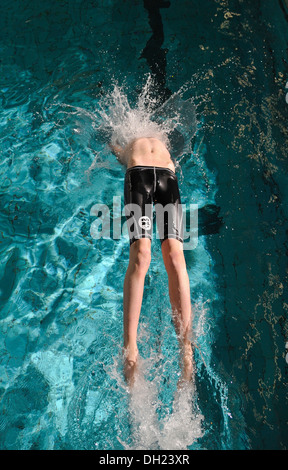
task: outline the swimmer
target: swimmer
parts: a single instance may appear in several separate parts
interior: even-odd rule
[[[124,191],[124,200],[130,244],[129,262],[124,282],[123,303],[124,325],[124,373],[127,383],[133,385],[137,368],[138,353],[137,342],[137,332],[143,296],[144,282],[151,260],[152,218],[152,204],[160,204],[164,207],[169,203],[170,212],[164,221],[160,230],[157,222],[161,243],[161,249],[164,263],[168,276],[169,297],[172,309],[173,320],[180,347],[182,367],[182,376],[179,383],[186,383],[191,381],[193,372],[193,362],[191,340],[191,306],[189,281],[183,249],[183,233],[180,197],[175,167],[165,143],[155,138],[141,138],[133,139],[125,148],[118,145],[110,145],[111,150],[117,158],[126,168]],[[139,212],[129,210],[129,204],[137,205]]]

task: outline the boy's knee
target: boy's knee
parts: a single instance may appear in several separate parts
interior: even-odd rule
[[[177,271],[182,270],[185,265],[185,260],[183,252],[183,250],[172,248],[166,255],[165,260],[165,264],[167,268],[167,269]]]
[[[149,246],[148,246],[146,242],[141,243],[141,240],[137,240],[139,241],[134,242],[132,246],[133,252],[133,262],[135,267],[139,273],[146,273],[149,267],[151,260],[151,250]]]

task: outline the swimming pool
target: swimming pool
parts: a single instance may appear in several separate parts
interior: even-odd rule
[[[0,447],[6,449],[287,449],[287,363],[285,359],[287,336],[287,235],[287,79],[288,4],[283,0],[260,1],[220,0],[197,2],[185,0],[155,2],[107,0],[42,1],[2,1],[0,37],[1,57],[0,95],[1,109],[0,134],[1,156],[1,278]],[[153,242],[153,257],[146,280],[139,332],[139,345],[143,375],[137,394],[130,396],[123,380],[121,362],[122,332],[122,287],[128,260],[128,245],[126,237],[95,239],[91,234],[91,208],[98,203],[105,204],[113,215],[113,196],[121,199],[125,172],[106,147],[102,110],[109,111],[109,105],[139,110],[138,100],[152,75],[158,87],[148,89],[146,97],[152,102],[156,95],[159,107],[175,95],[181,98],[179,126],[188,146],[177,170],[184,204],[199,204],[199,234],[196,248],[185,252],[194,309],[193,333],[199,347],[195,352],[197,371],[195,390],[176,395],[179,372],[176,339],[171,321],[166,277],[158,239]],[[112,98],[116,85],[119,101]]]

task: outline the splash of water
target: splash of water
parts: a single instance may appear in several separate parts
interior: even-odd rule
[[[178,449],[187,449],[197,441],[203,434],[202,424],[203,416],[197,408],[195,390],[193,386],[189,385],[180,389],[176,392],[173,405],[171,411],[160,421],[158,416],[157,411],[161,404],[158,397],[156,380],[149,382],[140,377],[136,383],[131,394],[130,406],[129,410],[132,423],[134,446],[133,448],[140,449],[163,449],[167,450]]]
[[[134,139],[144,137],[153,137],[158,139],[166,145],[170,152],[176,168],[180,167],[181,157],[192,152],[192,139],[200,126],[197,116],[197,106],[194,98],[186,95],[190,93],[188,83],[174,93],[163,103],[157,97],[154,90],[155,86],[151,77],[150,75],[136,98],[124,85],[114,84],[111,90],[101,96],[95,103],[94,109],[89,110],[79,106],[74,106],[66,103],[61,105],[61,112],[57,109],[57,116],[61,123],[62,117],[69,126],[72,134],[69,144],[76,147],[72,149],[77,155],[81,151],[82,159],[88,156],[90,163],[85,171],[89,183],[90,172],[101,167],[112,168],[116,163],[115,157],[111,153],[109,144],[125,146]],[[52,116],[55,111],[55,103],[48,107]],[[82,155],[85,148],[85,156]],[[92,155],[92,163],[90,159]]]
[[[187,449],[203,436],[203,429],[202,424],[204,418],[198,407],[195,383],[188,384],[174,391],[172,399],[172,405],[166,406],[161,399],[161,393],[163,373],[164,368],[169,367],[169,359],[162,357],[162,366],[155,369],[155,361],[160,357],[152,353],[149,357],[139,359],[138,370],[133,387],[129,388],[119,373],[119,365],[116,360],[113,367],[109,371],[110,376],[116,379],[118,386],[128,392],[129,402],[127,409],[127,414],[130,424],[130,442],[126,442],[118,434],[117,438],[125,450],[163,449],[167,450],[178,449]],[[153,369],[153,378],[150,377]]]
[[[96,134],[100,140],[107,140],[108,138],[113,145],[117,144],[124,147],[134,139],[144,137],[153,137],[158,139],[163,142],[175,157],[179,156],[184,152],[191,151],[191,140],[197,129],[196,106],[192,98],[184,99],[186,88],[185,86],[173,94],[164,104],[160,104],[155,97],[153,81],[149,75],[133,106],[129,101],[125,88],[115,84],[111,92],[101,99],[95,112],[97,118],[94,124]]]

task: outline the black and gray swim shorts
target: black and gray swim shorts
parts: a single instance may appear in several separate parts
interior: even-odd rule
[[[173,238],[179,240],[183,243],[183,217],[177,176],[171,169],[151,166],[135,166],[127,169],[125,177],[124,194],[125,213],[129,235],[130,245],[136,240],[142,238],[150,238],[152,241],[153,225],[153,203],[155,208],[157,229],[161,243],[168,238]]]

